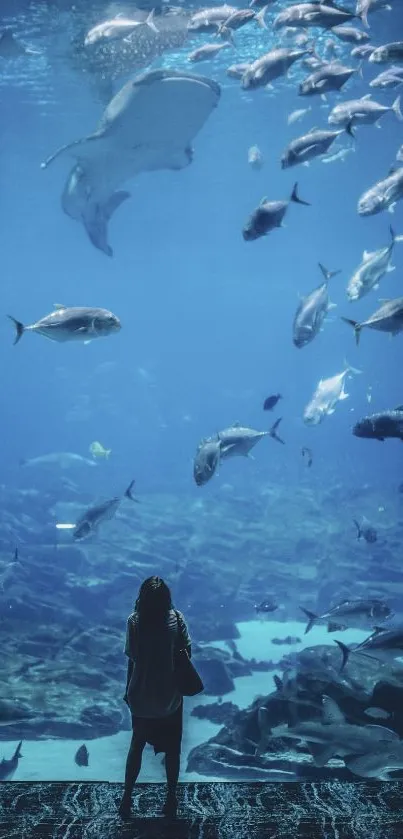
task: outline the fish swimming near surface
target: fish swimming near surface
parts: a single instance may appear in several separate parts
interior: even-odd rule
[[[375,439],[379,441],[394,438],[403,440],[403,404],[393,409],[371,415],[363,418],[356,423],[352,432],[354,436],[367,439]]]
[[[342,135],[345,130],[354,140],[354,135],[350,123],[343,129],[331,131],[324,129],[313,129],[306,134],[293,140],[286,148],[281,158],[281,168],[284,169],[303,163],[307,164],[311,160],[326,153],[336,138]]]
[[[368,14],[381,9],[385,9],[389,11],[392,9],[389,0],[357,0],[356,7],[356,16],[361,18],[363,23],[367,28],[369,27],[368,20]]]
[[[278,401],[282,398],[281,394],[277,393],[279,394],[274,394],[266,398],[263,405],[263,410],[273,410],[273,408],[277,405]]]
[[[195,33],[211,33],[216,32],[218,27],[226,21],[232,15],[238,12],[238,8],[225,4],[223,5],[200,10],[192,14],[188,22],[188,31]]]
[[[300,607],[309,620],[305,629],[307,635],[315,624],[325,622],[328,626],[328,632],[341,631],[350,628],[358,628],[371,629],[380,622],[390,619],[394,613],[385,602],[379,599],[370,598],[366,599],[354,599],[342,601],[340,604],[319,615],[302,607]]]
[[[403,41],[399,41],[386,44],[378,47],[374,49],[369,58],[369,62],[379,64],[388,63],[390,62],[403,63]]]
[[[123,496],[115,497],[95,506],[88,508],[75,524],[56,524],[57,529],[73,529],[73,538],[76,542],[87,538],[95,533],[103,522],[113,519],[124,498],[137,502],[138,500],[133,496],[132,491],[135,481],[132,481],[126,490]]]
[[[79,766],[89,766],[89,753],[86,745],[84,743],[77,751],[74,758],[75,763]]]
[[[339,647],[342,653],[342,659],[341,672],[349,660],[350,655],[361,655],[375,659],[381,662],[393,663],[395,659],[403,656],[403,628],[400,626],[389,629],[382,627],[376,627],[373,633],[362,642],[351,649],[343,643],[335,639],[335,642]]]
[[[18,767],[19,759],[23,757],[21,753],[22,741],[20,741],[11,759],[5,759],[4,757],[0,763],[0,781],[4,781],[11,780],[15,772]]]
[[[149,26],[155,32],[159,32],[154,20],[154,11],[152,10],[144,21],[134,20],[119,15],[113,19],[105,21],[93,27],[86,35],[84,41],[84,46],[88,46],[93,45],[104,39],[110,40],[123,38],[132,33],[135,28],[139,26]]]
[[[221,443],[217,436],[216,438],[204,439],[199,444],[194,461],[193,470],[194,479],[197,486],[203,486],[213,477],[219,464],[221,455]]]
[[[129,81],[113,98],[107,107],[96,131],[92,134],[67,144],[59,149],[41,165],[45,168],[60,155],[71,154],[78,160],[68,177],[62,201],[64,211],[71,217],[82,222],[93,245],[110,257],[114,254],[108,242],[108,223],[115,210],[129,197],[129,193],[118,190],[122,183],[142,172],[164,169],[179,170],[190,164],[193,158],[191,143],[219,102],[221,89],[217,83],[204,77],[189,74],[184,71],[154,70],[143,74]]]
[[[347,295],[350,301],[356,301],[368,293],[373,289],[378,287],[381,280],[386,274],[394,271],[396,269],[391,264],[392,253],[394,248],[395,243],[403,241],[403,236],[396,236],[392,227],[389,227],[391,240],[389,245],[372,252],[368,251],[363,252],[362,261],[350,279],[347,288]]]
[[[374,312],[367,320],[360,322],[344,317],[340,318],[353,328],[355,333],[356,343],[358,346],[360,338],[361,330],[366,327],[393,335],[396,335],[403,330],[403,297],[390,299],[382,303],[381,307]]]
[[[13,322],[16,330],[15,345],[19,342],[25,332],[30,331],[41,335],[55,342],[64,343],[68,341],[79,341],[87,343],[96,338],[106,337],[121,330],[120,320],[111,312],[105,309],[86,307],[66,307],[58,304],[53,311],[33,324],[26,326],[16,319],[9,315],[9,319]]]
[[[250,64],[247,68],[241,80],[241,85],[242,89],[247,90],[256,89],[267,85],[276,79],[285,75],[294,63],[312,51],[311,47],[301,50],[283,47],[271,50]]]
[[[280,443],[284,444],[284,440],[278,435],[277,430],[282,418],[279,418],[268,431],[259,431],[246,427],[241,426],[240,423],[235,423],[217,434],[221,445],[221,458],[224,459],[234,456],[243,456],[248,457],[250,452],[259,441],[267,436],[271,437]]]
[[[377,541],[377,532],[375,528],[371,526],[364,523],[360,525],[356,519],[353,519],[353,522],[357,530],[357,540],[364,539],[367,543],[372,544]]]
[[[286,27],[320,27],[326,29],[330,29],[339,24],[345,24],[355,19],[357,15],[344,9],[338,7],[329,2],[324,3],[316,2],[305,2],[291,5],[290,7],[283,10],[275,17],[273,24],[274,29]]]
[[[328,283],[331,278],[337,275],[340,271],[329,271],[319,262],[319,266],[324,278],[324,282],[317,288],[305,297],[301,299],[294,319],[293,330],[293,343],[298,348],[302,348],[312,341],[322,328],[326,316],[332,305],[329,300],[328,291]]]
[[[403,166],[396,169],[392,167],[392,169],[389,174],[385,179],[379,181],[364,193],[359,200],[357,208],[358,214],[362,216],[374,215],[385,210],[393,212],[397,202],[403,198]]]
[[[329,124],[340,126],[349,124],[354,126],[378,124],[379,119],[387,113],[393,113],[399,121],[403,121],[403,116],[400,107],[400,97],[399,95],[391,106],[385,106],[372,100],[371,94],[367,94],[360,99],[347,101],[334,106],[328,117]]]
[[[294,203],[310,206],[309,203],[300,198],[298,192],[298,184],[295,183],[290,197],[288,201],[269,201],[266,197],[262,199],[260,203],[250,216],[243,229],[242,234],[245,241],[250,241],[255,240],[269,233],[273,230],[283,226],[283,220],[291,202]]]
[[[308,425],[316,425],[322,422],[326,416],[333,414],[339,401],[343,401],[349,397],[345,390],[345,380],[347,376],[353,373],[358,373],[362,372],[345,362],[345,369],[340,373],[326,379],[321,379],[318,384],[313,397],[304,410],[303,417],[304,422]]]

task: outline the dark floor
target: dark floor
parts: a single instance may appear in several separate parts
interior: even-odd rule
[[[403,839],[403,782],[393,782],[261,783],[185,783],[180,785],[178,819],[170,822],[160,815],[166,788],[161,784],[137,784],[133,798],[133,820],[123,823],[116,814],[116,807],[122,792],[122,785],[113,783],[2,782],[0,786],[0,839],[119,839],[293,839],[300,836],[309,839]]]

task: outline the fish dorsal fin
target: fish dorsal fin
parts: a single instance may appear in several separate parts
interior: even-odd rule
[[[371,99],[372,95],[373,94],[369,93],[361,97],[361,101],[366,101],[370,99]]]
[[[366,262],[372,258],[373,254],[372,252],[365,250],[364,249],[363,256],[363,261]]]
[[[63,304],[57,303],[53,303],[53,307],[55,311],[60,310],[68,308]]]
[[[268,200],[267,196],[264,196],[259,203],[259,207],[263,206]]]
[[[345,723],[345,719],[344,715],[335,701],[330,697],[324,694],[322,701],[322,707],[323,711],[322,716],[322,721],[324,725],[336,724]]]

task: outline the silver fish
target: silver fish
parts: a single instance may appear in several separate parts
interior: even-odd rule
[[[208,8],[195,12],[190,18],[188,25],[188,31],[202,33],[216,32],[218,26],[226,21],[231,15],[236,13],[239,10],[235,7],[225,4],[222,6]]]
[[[376,102],[371,99],[371,94],[367,94],[360,99],[356,100],[351,100],[338,104],[333,108],[328,117],[328,121],[330,125],[344,126],[348,124],[353,125],[372,125],[377,123],[379,119],[387,113],[393,113],[400,122],[403,118],[400,107],[400,97],[399,95],[390,107],[388,107]]]
[[[403,84],[403,68],[396,65],[394,65],[381,73],[369,82],[369,86],[384,89],[393,89],[398,87]]]
[[[368,41],[371,37],[367,33],[352,26],[344,25],[339,25],[332,28],[331,32],[337,36],[341,40],[348,43],[353,43],[360,44]]]
[[[351,277],[347,286],[347,296],[352,301],[356,301],[365,295],[374,288],[378,287],[380,281],[384,275],[395,270],[391,263],[392,254],[395,243],[403,240],[403,236],[396,236],[391,226],[390,229],[391,241],[389,245],[372,252],[364,251],[362,261]]]
[[[359,344],[361,330],[366,327],[379,331],[396,335],[403,330],[403,297],[386,300],[368,319],[362,322],[358,322],[348,318],[342,317],[343,321],[353,327],[357,345]]]
[[[303,417],[305,424],[310,425],[316,425],[322,422],[326,416],[333,414],[339,401],[343,401],[349,397],[345,390],[345,380],[347,376],[352,373],[359,373],[362,372],[350,366],[346,363],[346,367],[342,372],[326,379],[321,379],[319,382],[312,398],[304,410]]]
[[[37,321],[36,323],[26,326],[11,316],[8,316],[15,325],[16,333],[14,344],[18,343],[24,333],[29,331],[34,332],[59,343],[70,341],[81,341],[88,342],[96,338],[105,337],[117,332],[122,328],[119,319],[111,312],[105,309],[85,307],[71,307],[57,306],[53,312]]]
[[[379,181],[362,195],[358,202],[357,210],[359,215],[365,216],[377,214],[387,209],[393,213],[396,202],[403,198],[403,167],[391,171],[389,175],[384,179]]]
[[[362,642],[353,648],[350,648],[343,643],[337,640],[334,641],[339,647],[343,655],[341,670],[343,670],[348,661],[351,654],[356,655],[364,655],[370,658],[374,658],[379,661],[391,663],[395,658],[403,655],[403,628],[401,626],[388,629],[381,627],[377,627],[373,633]]]
[[[239,64],[234,64],[227,68],[226,73],[228,77],[233,78],[238,80],[241,79],[249,67],[250,65],[246,63],[241,63]]]
[[[300,607],[309,620],[304,633],[307,635],[314,625],[320,622],[324,622],[328,624],[328,631],[331,632],[348,628],[363,628],[368,629],[372,628],[380,622],[390,619],[393,615],[392,611],[386,603],[382,600],[369,598],[365,599],[346,600],[325,612],[319,615],[302,607]]]
[[[277,228],[282,227],[284,217],[291,202],[309,206],[309,203],[300,198],[298,194],[298,184],[295,182],[289,201],[273,201],[269,202],[267,198],[263,198],[258,206],[253,212],[244,226],[242,233],[245,241],[255,240]]]
[[[253,429],[241,426],[239,423],[235,423],[231,426],[218,433],[218,437],[221,447],[221,457],[223,460],[234,456],[241,456],[248,457],[251,450],[263,438],[269,436],[283,444],[285,443],[276,432],[281,421],[279,417],[268,431],[257,431]]]
[[[80,541],[94,534],[102,523],[110,520],[114,517],[124,498],[128,498],[132,501],[138,501],[133,495],[132,490],[135,482],[133,480],[124,493],[123,497],[116,497],[87,509],[85,513],[79,518],[74,527],[73,537],[75,541]]]
[[[154,13],[153,9],[144,21],[133,20],[119,16],[113,19],[105,21],[97,25],[90,30],[85,37],[84,42],[85,46],[93,45],[104,39],[114,40],[115,39],[123,38],[132,33],[135,28],[139,26],[149,26],[155,32],[159,32],[154,22]]]
[[[258,13],[251,8],[247,9],[240,9],[234,12],[222,23],[218,26],[217,34],[221,34],[221,31],[225,29],[236,30],[255,20],[262,29],[267,29],[264,19],[267,10],[267,6],[264,6]]]
[[[274,80],[286,74],[291,66],[305,55],[312,50],[308,49],[297,50],[290,48],[277,48],[271,50],[250,64],[243,76],[241,82],[241,87],[245,90],[255,89],[259,87],[265,86]]]
[[[311,109],[311,107],[303,109],[298,109],[294,110],[291,114],[288,115],[287,122],[289,125],[301,120]]]
[[[354,137],[351,127],[352,126],[348,125],[343,129],[336,131],[313,129],[306,134],[296,139],[289,144],[282,155],[281,162],[282,170],[301,163],[305,163],[316,157],[326,153],[336,138],[342,135],[345,130],[353,139]]]
[[[248,162],[252,169],[258,170],[262,169],[264,163],[264,159],[261,151],[258,146],[254,145],[249,148],[248,153]]]
[[[389,0],[357,0],[356,7],[356,16],[361,17],[363,24],[367,27],[369,26],[367,17],[369,13],[381,9],[385,9],[390,11],[392,7],[388,1]]]
[[[392,62],[401,63],[403,62],[403,41],[397,41],[399,42],[394,42],[383,45],[374,49],[369,58],[369,62],[379,64]]]
[[[337,271],[329,271],[319,262],[319,267],[324,277],[324,282],[317,288],[301,300],[294,319],[293,330],[293,343],[298,348],[302,348],[312,341],[321,329],[325,318],[331,306],[328,294],[328,283],[331,278],[341,272]]]
[[[198,447],[194,461],[193,470],[194,479],[197,486],[203,486],[212,478],[217,468],[220,461],[221,451],[221,441],[217,438],[202,440]]]
[[[307,2],[295,4],[284,10],[279,13],[274,20],[273,25],[275,30],[286,26],[297,27],[320,27],[326,29],[331,28],[339,24],[347,23],[355,18],[355,14],[348,12],[330,4]]]
[[[330,91],[339,91],[357,70],[356,68],[349,68],[336,61],[325,64],[301,82],[299,86],[299,95],[303,96],[322,95]]]
[[[51,467],[55,466],[61,469],[66,470],[84,466],[93,468],[98,466],[96,462],[75,453],[67,452],[53,452],[45,455],[20,461],[20,466],[33,468],[42,467]]]
[[[364,754],[351,755],[345,758],[345,766],[354,774],[363,778],[374,778],[378,780],[387,781],[392,780],[394,776],[390,774],[397,770],[403,769],[403,741],[387,744],[380,748],[378,743]]]
[[[220,44],[206,44],[192,51],[187,57],[189,61],[193,62],[197,62],[213,58],[224,49],[230,47],[231,45],[228,41]]]

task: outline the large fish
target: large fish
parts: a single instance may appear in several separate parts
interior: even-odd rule
[[[61,530],[73,530],[73,540],[80,541],[87,538],[97,532],[100,525],[104,522],[113,519],[124,498],[128,498],[132,501],[138,501],[133,495],[132,490],[135,482],[132,481],[122,496],[112,498],[100,504],[88,508],[75,524],[64,524],[60,523],[55,526]]]
[[[392,62],[393,63],[403,63],[403,41],[398,42],[394,42],[383,45],[374,49],[369,58],[369,62],[372,63],[380,64]]]
[[[351,126],[347,125],[344,129],[334,131],[317,129],[313,129],[306,134],[292,141],[286,148],[281,158],[281,167],[285,169],[301,163],[306,163],[318,156],[325,154],[337,137],[341,136],[345,130],[350,136],[354,137]]]
[[[396,335],[403,330],[403,297],[387,300],[366,320],[361,323],[347,318],[342,317],[342,320],[354,328],[357,346],[359,343],[360,335],[362,328],[367,327],[379,331]]]
[[[334,413],[336,406],[338,402],[347,399],[348,395],[345,390],[345,380],[348,374],[353,373],[359,373],[362,372],[352,367],[345,362],[346,366],[342,372],[326,379],[321,379],[318,384],[313,397],[304,410],[303,417],[304,422],[309,425],[316,425],[322,422],[326,416]]]
[[[384,601],[377,599],[358,599],[354,600],[346,600],[325,612],[320,615],[318,615],[302,607],[300,607],[308,619],[305,634],[309,632],[315,623],[326,622],[328,626],[328,632],[332,632],[349,628],[361,628],[370,629],[379,623],[392,617],[392,611]]]
[[[108,105],[95,132],[61,147],[41,165],[45,169],[55,158],[67,153],[74,156],[78,162],[70,173],[63,195],[63,209],[73,218],[82,221],[93,245],[111,257],[112,251],[108,243],[108,221],[115,210],[129,194],[118,190],[121,184],[143,171],[166,169],[182,169],[192,161],[192,142],[220,100],[220,86],[207,78],[180,71],[155,70],[141,75],[126,83]]]
[[[309,48],[305,49],[292,49],[283,47],[271,50],[250,64],[246,69],[242,77],[241,85],[244,90],[254,89],[267,85],[277,78],[286,75],[292,64],[313,50]]]
[[[299,95],[305,96],[318,95],[322,95],[332,91],[339,91],[358,69],[343,66],[339,61],[333,61],[325,64],[318,69],[301,82],[299,88]]]
[[[334,641],[339,647],[343,656],[341,670],[343,670],[351,654],[360,654],[379,661],[391,663],[394,659],[403,656],[403,629],[400,625],[394,628],[388,629],[377,627],[373,633],[362,642],[353,648],[349,648],[343,643],[337,640]]]
[[[22,741],[20,741],[11,759],[6,759],[4,757],[0,763],[0,781],[5,781],[10,780],[13,776],[18,766],[19,759],[22,757],[21,753]]]
[[[349,124],[352,125],[372,125],[377,123],[379,119],[387,113],[392,112],[400,122],[403,118],[400,107],[400,96],[398,96],[391,106],[385,106],[371,99],[371,94],[367,94],[360,99],[356,100],[351,100],[338,104],[333,108],[328,117],[328,121],[330,125],[341,126]]]
[[[390,11],[392,7],[388,1],[389,0],[357,0],[356,7],[356,15],[361,18],[365,26],[369,26],[367,17],[368,13],[381,9],[385,9]]]
[[[194,479],[197,486],[202,486],[208,482],[213,476],[216,470],[220,460],[221,450],[221,444],[218,438],[202,439],[199,445],[194,459],[193,470]]]
[[[235,456],[241,456],[248,457],[251,450],[264,437],[269,436],[283,444],[285,443],[276,432],[281,421],[279,417],[268,431],[257,431],[253,429],[241,426],[239,423],[235,423],[231,426],[218,433],[217,437],[221,446],[221,459],[226,459]]]
[[[372,187],[363,194],[359,200],[357,210],[359,215],[366,216],[376,214],[386,209],[393,212],[396,203],[403,198],[403,167],[396,169],[392,169],[388,176],[384,179],[379,181]]]
[[[331,306],[328,294],[328,283],[331,278],[339,273],[339,271],[329,271],[320,263],[318,263],[324,277],[324,282],[317,288],[301,300],[294,319],[293,330],[293,342],[296,347],[301,348],[307,345],[318,334],[322,327],[325,318]]]
[[[69,341],[77,341],[88,343],[95,338],[104,337],[119,331],[121,327],[119,319],[111,312],[102,308],[80,307],[67,307],[60,305],[56,305],[54,311],[39,320],[33,324],[26,326],[11,316],[8,316],[14,324],[16,331],[14,344],[18,343],[24,333],[30,331],[41,335],[55,342],[62,343]]]
[[[395,268],[391,264],[392,253],[394,248],[395,243],[403,240],[403,236],[396,236],[391,226],[390,228],[391,240],[389,245],[372,252],[364,251],[362,261],[350,279],[347,288],[347,296],[352,301],[358,300],[365,295],[372,289],[378,287],[380,281],[386,273],[394,272]]]
[[[358,421],[353,428],[353,432],[354,436],[365,439],[375,439],[382,442],[386,439],[398,439],[403,440],[403,406],[399,406],[394,409],[382,412],[365,417]]]
[[[284,217],[291,202],[303,205],[310,206],[309,203],[300,198],[298,194],[298,183],[295,183],[289,200],[285,201],[269,201],[266,197],[262,199],[258,206],[250,216],[243,228],[242,234],[245,241],[250,241],[255,240],[267,234],[273,230],[283,226]]]
[[[294,4],[280,12],[276,17],[273,24],[275,29],[286,27],[320,27],[326,29],[331,28],[337,25],[347,23],[358,16],[338,7],[330,3],[305,2]]]

